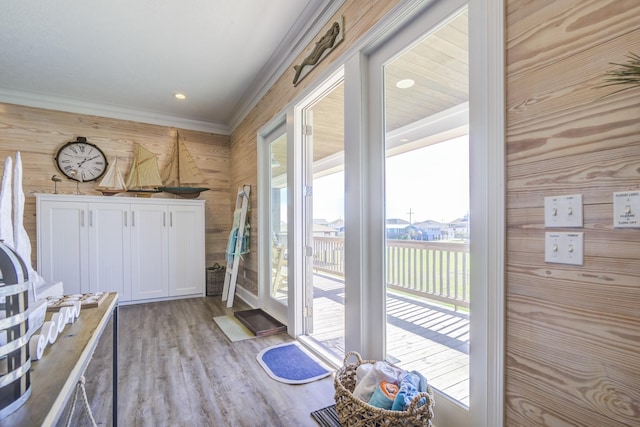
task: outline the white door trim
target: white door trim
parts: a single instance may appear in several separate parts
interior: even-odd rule
[[[505,274],[505,132],[504,0],[469,0],[470,62],[471,77],[470,86],[470,165],[472,205],[476,207],[472,212],[471,229],[472,283],[480,281],[486,284],[485,288],[471,288],[471,308],[473,319],[471,333],[472,348],[475,356],[470,359],[470,409],[471,417],[478,426],[503,427],[504,383],[504,358]]]

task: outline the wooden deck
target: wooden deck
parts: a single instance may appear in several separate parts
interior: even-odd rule
[[[469,313],[452,310],[426,299],[390,291],[387,295],[387,336],[388,360],[396,365],[408,370],[417,370],[426,376],[431,385],[465,405],[469,405]],[[314,276],[314,330],[313,337],[342,359],[345,353],[344,342],[344,283],[338,278],[318,274]]]

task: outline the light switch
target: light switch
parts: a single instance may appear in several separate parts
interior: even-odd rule
[[[545,232],[545,262],[550,263],[555,263],[577,265],[583,265],[583,232],[576,233],[572,232],[565,233]]]
[[[582,195],[566,195],[562,196],[544,197],[545,227],[583,227],[583,210]]]
[[[619,228],[640,228],[640,192],[614,192],[613,201],[614,210],[613,215],[614,227]]]

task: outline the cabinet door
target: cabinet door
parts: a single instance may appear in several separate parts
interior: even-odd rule
[[[63,282],[65,294],[89,293],[88,238],[87,203],[73,202],[43,201],[40,207],[38,222],[38,233],[40,241],[38,243],[38,271],[48,283]]]
[[[92,203],[88,205],[89,258],[90,292],[119,292],[119,301],[129,301],[131,297],[131,272],[130,215],[128,203],[113,203]]]
[[[205,270],[204,227],[204,214],[202,206],[169,206],[169,292],[170,296],[204,294]]]
[[[131,210],[131,278],[132,300],[138,300],[165,297],[169,295],[168,290],[168,259],[167,214],[165,205],[139,204],[131,203]]]

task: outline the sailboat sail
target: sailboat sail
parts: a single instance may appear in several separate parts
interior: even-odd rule
[[[117,166],[118,162],[118,157],[116,157],[114,161],[110,164],[108,169],[103,178],[100,182],[96,189],[104,194],[111,193],[123,192],[127,190],[127,189],[122,176]]]
[[[188,150],[184,142],[180,139],[178,134],[177,141],[174,147],[168,166],[163,171],[162,179],[165,185],[169,187],[177,187],[192,184],[200,184],[205,180]]]
[[[157,159],[157,156],[151,152],[138,145],[135,159],[130,172],[127,178],[126,187],[130,190],[137,190],[154,189],[162,185],[162,180],[159,174]]]

